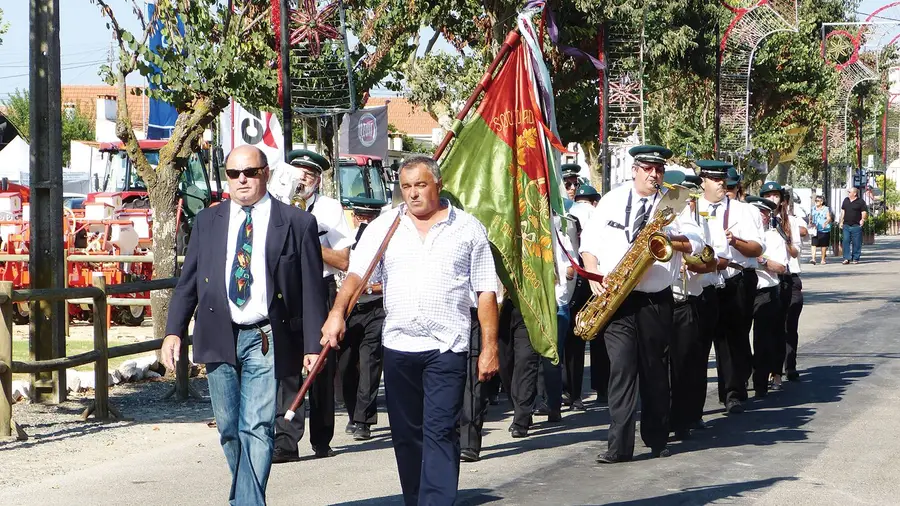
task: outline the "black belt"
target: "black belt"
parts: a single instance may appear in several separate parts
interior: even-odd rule
[[[382,298],[378,298],[370,301],[364,302],[357,302],[355,308],[360,311],[369,309],[373,306],[380,306],[384,303]]]
[[[331,275],[326,276],[323,278],[326,283],[334,283],[336,284],[335,276],[333,274]]]
[[[687,305],[691,303],[695,303],[699,300],[699,296],[693,295],[688,295],[686,299],[682,300],[676,300],[673,307],[678,308]]]
[[[268,318],[251,324],[240,324],[232,322],[233,327],[242,330],[250,330],[259,328],[264,327],[270,325],[270,321]]]

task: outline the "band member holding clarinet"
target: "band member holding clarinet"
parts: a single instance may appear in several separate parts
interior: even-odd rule
[[[717,290],[719,306],[718,321],[714,342],[717,364],[719,401],[724,404],[727,414],[741,413],[744,409],[742,404],[747,398],[746,382],[750,378],[752,367],[752,354],[750,344],[750,335],[757,284],[758,259],[765,251],[760,214],[753,206],[726,196],[727,188],[735,188],[735,193],[740,194],[740,178],[732,164],[723,161],[702,160],[697,162],[703,182],[704,194],[698,201],[699,211],[706,214],[712,232],[714,250],[726,250],[725,259],[721,259],[718,267],[724,282]]]
[[[183,270],[170,303],[161,357],[164,365],[173,370],[190,321],[196,310],[193,338],[194,361],[206,364],[210,397],[220,439],[233,479],[229,498],[231,505],[263,505],[273,455],[277,381],[313,366],[320,351],[319,333],[326,316],[325,300],[327,293],[321,274],[323,266],[316,221],[310,214],[269,197],[266,187],[269,171],[264,153],[252,145],[236,147],[229,155],[225,165],[231,200],[197,214]]]
[[[335,275],[347,268],[350,255],[350,248],[354,243],[354,235],[348,224],[341,203],[320,193],[321,174],[329,165],[327,158],[308,150],[299,149],[288,152],[288,160],[300,177],[304,190],[299,196],[306,204],[305,210],[314,216],[318,225],[318,234],[324,266],[322,274],[327,290],[327,296],[323,301],[326,305],[326,311],[330,308],[337,291]],[[335,431],[335,382],[337,357],[329,356],[321,372],[317,377],[309,393],[310,436],[309,440],[316,458],[331,457],[334,453],[330,446]],[[298,445],[305,432],[305,409],[298,412],[297,417],[289,421],[284,415],[300,387],[300,375],[283,378],[279,381],[277,398],[278,406],[276,418],[276,446],[273,463],[299,461]]]
[[[667,447],[670,407],[668,350],[673,328],[673,296],[671,286],[674,275],[672,261],[652,263],[634,289],[624,300],[593,345],[605,344],[610,358],[609,395],[610,424],[607,451],[596,456],[599,463],[617,463],[631,460],[634,453],[638,392],[639,387],[641,402],[641,436],[654,457],[667,457],[670,453]],[[666,162],[672,155],[672,150],[659,146],[636,146],[628,152],[635,158],[632,170],[633,182],[624,184],[603,196],[590,222],[582,233],[581,252],[586,270],[606,276],[604,282],[591,281],[591,288],[598,296],[607,291],[607,279],[630,275],[632,265],[620,266],[620,260],[628,257],[636,240],[647,225],[668,237],[674,251],[699,255],[703,245],[697,226],[676,217],[670,225],[657,224],[656,212],[665,197],[659,190],[663,183]]]
[[[382,283],[386,316],[383,333],[385,393],[393,443],[405,505],[451,505],[456,501],[460,466],[460,445],[457,430],[464,395],[471,324],[471,292],[475,292],[482,338],[478,367],[479,380],[486,381],[498,371],[497,333],[498,329],[497,278],[486,230],[480,222],[439,196],[442,186],[440,170],[436,162],[427,157],[413,157],[400,166],[399,177],[404,203],[396,210],[383,215],[372,222],[356,247],[348,273],[322,331],[322,344],[336,348],[344,337],[346,312],[382,242],[399,215],[400,221],[371,277]]]

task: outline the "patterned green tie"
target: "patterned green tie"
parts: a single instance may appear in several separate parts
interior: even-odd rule
[[[246,218],[242,227],[240,227],[236,243],[236,250],[232,268],[232,272],[229,289],[229,298],[237,307],[242,307],[250,297],[253,279],[250,268],[252,251],[253,226],[251,214],[252,206],[242,206],[242,210],[246,213]]]

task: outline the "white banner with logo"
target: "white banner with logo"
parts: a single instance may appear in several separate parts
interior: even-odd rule
[[[254,108],[245,108],[233,100],[220,117],[220,124],[223,150],[226,155],[234,148],[246,144],[257,146],[266,154],[269,164],[273,166],[284,159],[283,132],[279,120],[274,113]]]

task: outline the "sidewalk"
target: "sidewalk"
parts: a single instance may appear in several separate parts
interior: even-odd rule
[[[865,247],[861,264],[844,266],[834,261],[825,266],[802,265],[806,303],[801,319],[800,367],[804,380],[761,402],[750,402],[747,414],[725,419],[713,396],[707,400],[708,420],[714,428],[685,443],[673,443],[673,457],[660,460],[643,459],[649,451],[638,441],[635,463],[599,467],[593,458],[604,449],[608,417],[606,408],[587,401],[588,412],[564,412],[563,424],[548,424],[540,417],[527,439],[512,439],[506,430],[512,418],[509,402],[490,407],[481,462],[461,465],[460,484],[462,503],[551,504],[699,504],[714,501],[771,504],[885,504],[900,496],[899,438],[892,436],[900,403],[896,394],[900,379],[900,345],[896,344],[900,273],[900,238],[879,237],[876,245]],[[163,504],[225,504],[230,481],[215,429],[205,426],[211,415],[208,403],[158,401],[137,411],[115,388],[111,395],[127,416],[145,412],[140,420],[107,424],[67,422],[61,429],[29,416],[27,430],[45,434],[23,443],[0,442],[0,504],[112,504],[153,501]],[[360,444],[342,433],[347,414],[338,414],[333,458],[275,465],[268,485],[269,504],[402,504],[385,412],[381,412],[371,440]],[[301,442],[301,454],[312,454],[307,444]],[[195,379],[195,386],[205,392],[205,381]],[[164,383],[136,387],[162,389]]]

